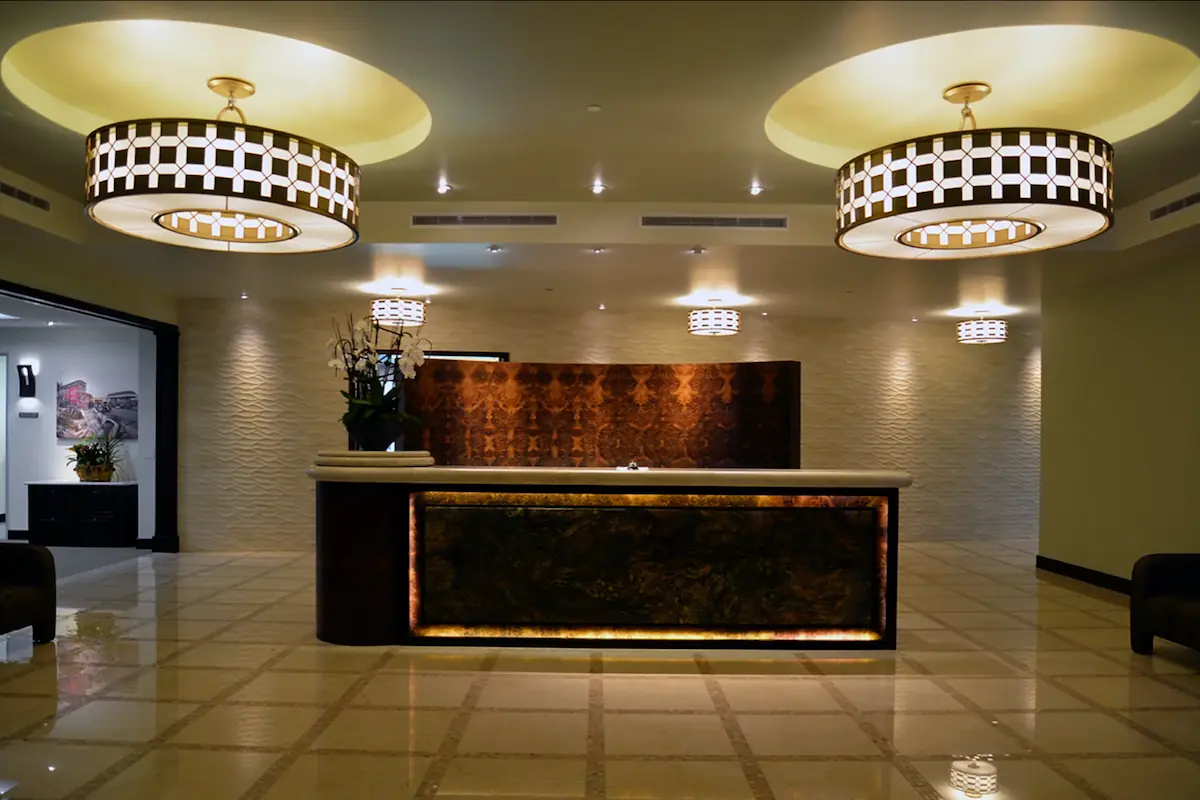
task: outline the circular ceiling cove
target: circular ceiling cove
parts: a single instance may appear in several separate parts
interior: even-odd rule
[[[79,24],[40,32],[15,44],[0,62],[0,78],[16,98],[49,120],[84,135],[113,121],[165,117],[213,119],[223,105],[206,84],[214,76],[232,75],[254,83],[256,94],[237,103],[254,125],[292,132],[342,150],[360,164],[384,161],[413,150],[430,134],[431,113],[419,96],[401,82],[375,67],[315,44],[246,29],[191,22],[155,20],[116,20]]]
[[[906,42],[854,56],[816,73],[788,90],[771,108],[764,123],[767,136],[778,148],[803,161],[835,168],[862,153],[891,143],[959,128],[959,112],[942,98],[947,86],[980,80],[992,86],[991,95],[973,106],[980,128],[1035,126],[1088,132],[1114,143],[1158,125],[1186,106],[1200,91],[1200,59],[1191,50],[1167,39],[1131,30],[1091,26],[1051,25],[977,29]]]

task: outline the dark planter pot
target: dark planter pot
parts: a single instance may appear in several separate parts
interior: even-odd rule
[[[394,444],[397,451],[404,450],[404,421],[389,419],[360,419],[345,424],[349,436],[358,449],[365,451],[385,451]]]

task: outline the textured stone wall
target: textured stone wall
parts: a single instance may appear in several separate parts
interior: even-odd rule
[[[883,322],[746,316],[743,334],[714,340],[686,335],[684,312],[642,314],[590,311],[483,313],[434,304],[424,333],[438,349],[509,351],[513,360],[561,363],[689,363],[780,360],[802,361],[802,457],[805,468],[902,468],[914,474],[915,486],[901,494],[900,530],[903,540],[1024,537],[1037,535],[1039,472],[1041,370],[1038,330],[1028,322],[1015,321],[1010,342],[1002,346],[972,347],[955,344],[952,322]],[[303,550],[313,542],[313,487],[304,472],[316,449],[345,447],[338,382],[325,363],[332,316],[366,309],[365,298],[337,303],[190,300],[179,304],[182,333],[181,525],[185,550]]]

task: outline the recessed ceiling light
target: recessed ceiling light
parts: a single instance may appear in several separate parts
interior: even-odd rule
[[[48,320],[47,325],[51,327],[55,325],[55,322],[53,321],[49,321]]]
[[[753,196],[758,196],[764,191],[764,187],[756,180],[753,180],[748,189],[749,193]]]
[[[766,311],[762,312],[761,311],[761,315],[765,317],[766,316],[768,316],[768,312],[764,312]]]
[[[592,104],[586,107],[588,112],[597,113],[602,111],[602,106],[596,104]]]
[[[239,295],[241,300],[245,300],[249,299],[249,295],[245,292],[243,292]]]
[[[915,323],[919,321],[918,317],[913,316],[911,319],[912,322]]]
[[[427,305],[433,303],[432,298],[427,297],[424,301]]]
[[[598,195],[602,194],[608,187],[598,178],[596,178],[591,185],[590,189],[593,194]]]
[[[705,253],[706,249],[702,246],[697,245],[689,249],[688,253],[695,255],[701,255]]]
[[[488,247],[488,251],[491,253],[499,253],[504,249],[499,245],[493,244]]]
[[[590,252],[594,254],[601,254],[605,252],[607,248],[597,246],[590,249]]]
[[[446,194],[452,191],[454,187],[450,184],[448,182],[444,176],[438,179],[437,192],[440,194]]]
[[[607,310],[606,309],[606,305],[602,303],[598,306],[598,310],[603,311]]]

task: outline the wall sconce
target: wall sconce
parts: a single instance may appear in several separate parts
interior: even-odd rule
[[[36,378],[34,374],[32,365],[25,364],[21,364],[17,366],[19,386],[19,397],[24,398],[32,398],[36,397]]]

